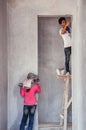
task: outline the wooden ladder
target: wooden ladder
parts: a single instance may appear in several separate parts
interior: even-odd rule
[[[67,130],[67,121],[68,113],[68,109],[72,102],[72,96],[69,100],[69,94],[70,86],[69,88],[70,84],[69,84],[71,79],[71,75],[58,75],[57,78],[62,79],[63,79],[65,83],[64,92],[63,100],[62,109],[62,113],[64,116],[64,118],[61,118],[60,123],[61,127],[63,124],[64,130]]]

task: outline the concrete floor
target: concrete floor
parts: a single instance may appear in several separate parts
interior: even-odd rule
[[[38,128],[38,130],[63,130],[63,126],[60,126],[59,123],[48,123],[44,124],[40,124]],[[72,130],[72,125],[70,124],[68,124],[68,130]]]

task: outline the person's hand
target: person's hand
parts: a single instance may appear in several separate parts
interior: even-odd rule
[[[23,83],[19,83],[18,85],[19,87],[23,87]]]
[[[66,23],[67,28],[70,24],[70,22],[66,22]]]

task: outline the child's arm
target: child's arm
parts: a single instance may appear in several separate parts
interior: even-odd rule
[[[40,93],[41,91],[41,86],[38,84],[37,83],[36,93]]]
[[[20,87],[20,95],[24,97],[25,95],[25,88],[24,87]]]
[[[66,29],[70,24],[70,22],[67,22],[65,26],[61,31],[61,35],[62,34],[66,33]]]

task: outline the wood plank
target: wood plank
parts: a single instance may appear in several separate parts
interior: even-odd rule
[[[60,79],[64,79],[69,78],[70,80],[72,76],[70,75],[57,75],[57,78]]]

